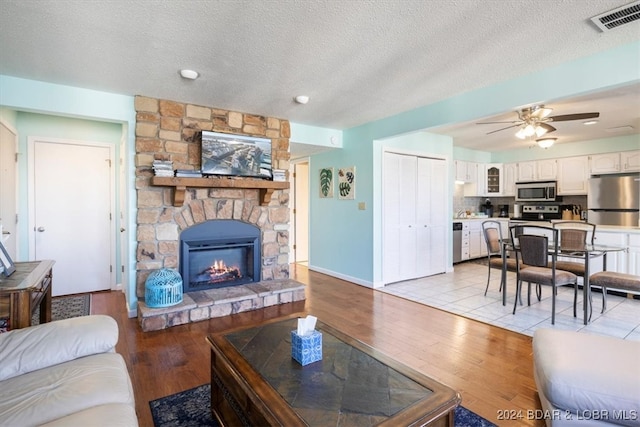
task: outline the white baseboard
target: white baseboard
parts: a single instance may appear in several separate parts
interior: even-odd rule
[[[370,288],[374,288],[377,287],[373,283],[369,281],[365,281],[361,279],[346,275],[322,268],[310,265],[308,267],[310,270],[325,274],[334,277],[347,281],[363,286]]]

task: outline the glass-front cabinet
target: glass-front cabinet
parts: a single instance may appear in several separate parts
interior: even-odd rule
[[[503,164],[485,164],[485,178],[486,182],[485,191],[485,195],[490,196],[497,196],[503,194],[503,184],[504,180],[503,173]]]

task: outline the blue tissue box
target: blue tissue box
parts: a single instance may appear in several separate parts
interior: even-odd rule
[[[291,332],[291,350],[292,358],[294,359],[303,366],[317,361],[322,360],[322,333],[315,330],[310,335],[298,335],[296,329]]]

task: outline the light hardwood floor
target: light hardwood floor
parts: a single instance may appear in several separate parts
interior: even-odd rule
[[[114,292],[95,293],[92,297],[92,313],[113,315],[121,328],[117,351],[125,357],[134,388],[140,426],[152,426],[149,401],[209,382],[209,349],[205,340],[207,334],[240,325],[248,325],[264,320],[297,313],[314,315],[324,322],[347,333],[460,392],[463,406],[501,426],[530,425],[542,426],[544,421],[532,419],[527,413],[541,409],[533,378],[531,337],[495,327],[341,280],[294,265],[291,269],[291,277],[307,285],[307,300],[176,327],[161,331],[142,333],[136,319],[127,318],[123,294]],[[505,414],[521,419],[511,420],[499,419]]]

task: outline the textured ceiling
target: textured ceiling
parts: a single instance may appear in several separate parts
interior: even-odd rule
[[[344,129],[429,104],[459,94],[605,50],[640,39],[640,21],[606,33],[599,32],[588,18],[628,3],[624,0],[481,0],[273,1],[135,0],[2,0],[0,7],[0,74],[129,95],[142,95],[289,119],[294,122],[337,129]],[[197,70],[202,76],[194,82],[181,79],[177,73],[182,67]],[[300,93],[311,97],[307,105],[296,105],[292,98]],[[482,128],[477,135],[484,135],[489,129]],[[466,145],[462,136],[455,144]]]

